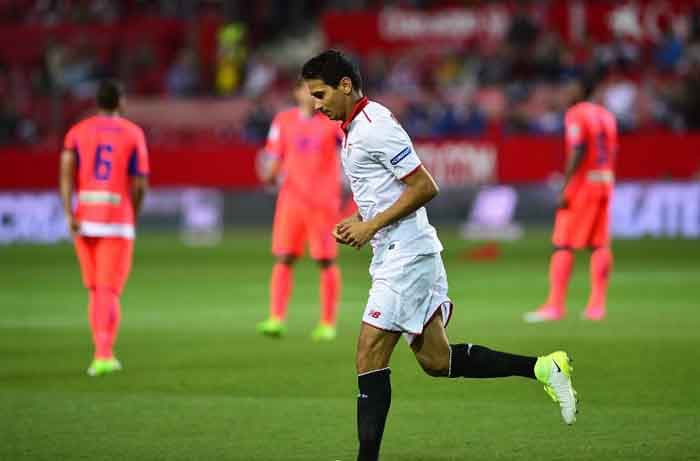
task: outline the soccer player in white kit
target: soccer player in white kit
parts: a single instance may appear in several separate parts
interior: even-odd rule
[[[387,108],[363,96],[361,77],[356,65],[338,50],[326,50],[303,65],[302,76],[316,102],[316,108],[333,120],[343,121],[344,138],[342,153],[343,168],[350,182],[359,213],[340,222],[333,231],[337,241],[359,249],[370,241],[373,251],[370,272],[372,283],[358,341],[356,361],[359,389],[357,411],[359,446],[358,460],[377,460],[391,398],[389,360],[400,336],[406,339],[424,371],[430,376],[480,378],[519,376],[540,380],[553,400],[558,403],[564,423],[573,424],[576,416],[576,396],[571,379],[573,367],[567,353],[559,351],[537,358],[499,352],[475,344],[449,344],[445,329],[454,307],[448,296],[447,278],[441,257],[442,245],[428,219],[424,205],[438,194],[438,187],[419,159],[407,134]]]

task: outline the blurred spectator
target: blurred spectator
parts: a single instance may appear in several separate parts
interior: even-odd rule
[[[135,98],[142,96],[198,97],[211,95],[237,97],[235,123],[219,131],[229,137],[258,142],[264,138],[271,112],[287,104],[287,87],[298,71],[293,55],[306,56],[306,50],[320,46],[320,40],[302,40],[303,35],[320,37],[319,30],[307,30],[322,10],[332,4],[347,10],[387,6],[386,1],[303,1],[298,10],[280,0],[259,0],[253,4],[242,2],[161,2],[101,0],[17,0],[8,4],[0,2],[0,24],[13,20],[32,23],[32,33],[44,26],[66,25],[70,33],[52,27],[19,50],[4,48],[0,58],[20,57],[11,67],[12,78],[0,69],[0,97],[4,98],[2,106],[3,137],[53,133],[82,110],[96,80],[116,74]],[[615,113],[624,132],[643,128],[700,129],[700,70],[700,7],[688,8],[687,31],[670,22],[660,24],[661,40],[655,45],[642,37],[642,28],[618,28],[615,37],[607,42],[581,34],[581,42],[565,40],[558,32],[544,26],[548,2],[513,2],[512,22],[501,24],[501,33],[465,46],[424,47],[383,54],[355,55],[363,70],[364,86],[369,96],[386,103],[414,136],[464,136],[494,133],[559,134],[562,128],[561,96],[568,81],[588,71],[608,71],[612,74],[596,92],[601,102]],[[456,3],[444,1],[409,2],[402,0],[390,3],[397,7],[432,8]]]
[[[68,52],[67,47],[60,43],[49,39],[46,49],[43,56],[43,63],[45,88],[48,92],[54,89],[61,89],[63,86],[63,74]]]
[[[454,105],[446,104],[445,109],[435,121],[433,132],[433,136],[445,136],[449,137],[468,136],[478,136],[484,134],[486,126],[486,120],[484,115],[472,104]]]
[[[562,133],[564,129],[564,110],[555,101],[551,100],[546,103],[546,107],[537,115],[532,117],[529,128],[529,131],[534,134],[551,135],[558,135]]]
[[[408,94],[415,93],[419,90],[420,71],[418,59],[414,55],[408,54],[397,59],[389,69],[385,81],[384,86],[386,90],[391,91]]]
[[[5,98],[0,98],[0,145],[15,143],[18,139],[19,126],[20,120],[18,116],[8,105]]]
[[[527,10],[527,6],[518,2],[507,33],[507,41],[511,48],[521,51],[528,51],[534,44],[539,32],[539,28]]]
[[[618,34],[611,43],[599,44],[595,49],[595,57],[599,70],[607,70],[611,68],[617,68],[626,71],[632,70],[639,65],[642,54],[640,48],[639,43],[631,38]]]
[[[245,25],[238,23],[232,23],[226,25],[219,30],[218,37],[217,63],[216,82],[215,86],[218,93],[222,95],[232,95],[238,90],[242,83],[246,59],[248,54],[245,42]]]
[[[164,84],[162,80],[163,75],[154,46],[150,41],[144,41],[138,48],[128,47],[123,49],[123,54],[121,57],[121,64],[120,77],[121,81],[125,83],[128,93],[138,95],[149,95],[158,94],[162,92]]]
[[[386,57],[378,53],[373,53],[366,59],[364,69],[362,69],[363,80],[363,84],[369,94],[375,93],[383,90],[384,88],[385,77],[388,71],[388,63]]]
[[[250,97],[254,98],[266,92],[275,81],[277,77],[278,70],[272,62],[263,55],[252,56],[248,62],[244,90],[244,95]]]
[[[62,23],[113,23],[119,18],[120,14],[119,5],[124,2],[113,0],[69,1],[61,0],[34,0],[34,2],[23,2],[27,4],[25,11],[28,11],[24,18],[26,22],[47,25],[54,25]],[[29,7],[29,3],[33,3],[33,6]]]
[[[682,82],[680,91],[676,99],[676,105],[683,118],[685,128],[692,130],[700,130],[700,42],[695,45],[697,53],[689,58],[689,66],[688,71]]]
[[[602,100],[603,105],[614,114],[618,122],[621,131],[629,131],[636,128],[638,122],[637,115],[637,107],[638,89],[634,82],[626,78],[620,72],[612,72],[610,78],[603,89]]]
[[[657,68],[658,69],[663,72],[674,72],[683,55],[683,43],[676,35],[670,25],[664,32],[663,38],[659,44],[655,48],[653,53],[654,57],[654,62]]]
[[[10,144],[37,142],[37,138],[36,123],[19,114],[15,107],[8,98],[0,98],[0,146]]]
[[[198,93],[200,86],[199,64],[195,50],[190,47],[186,47],[180,50],[176,59],[167,72],[165,85],[167,94],[179,97],[189,97],[194,96]]]
[[[80,99],[90,99],[94,96],[96,83],[99,78],[103,76],[94,50],[90,44],[87,38],[83,36],[79,39],[77,44],[66,49],[66,53],[63,55],[61,87],[71,92],[72,95]]]

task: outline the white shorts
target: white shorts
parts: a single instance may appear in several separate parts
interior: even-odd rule
[[[421,335],[424,327],[440,308],[445,327],[449,321],[452,313],[452,303],[448,296],[448,286],[446,274],[440,253],[421,255],[403,255],[387,250],[374,258],[370,267],[372,283],[367,304],[363,316],[363,322],[383,330],[403,333],[404,338],[410,345],[415,337]]]

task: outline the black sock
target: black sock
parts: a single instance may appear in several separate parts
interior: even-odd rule
[[[486,378],[517,376],[535,378],[534,369],[537,358],[517,355],[502,352],[494,351],[482,346],[467,344],[451,344],[450,370],[449,377]]]
[[[390,368],[385,368],[358,376],[359,393],[357,407],[357,422],[359,445],[358,461],[374,461],[378,459],[380,446],[387,416],[390,407],[391,399]]]

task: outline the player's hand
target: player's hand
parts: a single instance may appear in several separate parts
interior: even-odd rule
[[[332,235],[335,239],[337,243],[346,245],[350,244],[340,235],[339,230],[341,225],[348,224],[354,222],[360,222],[361,220],[356,213],[351,216],[342,220],[333,228]]]
[[[276,186],[278,181],[278,175],[280,167],[280,162],[278,159],[264,151],[261,151],[256,158],[256,172],[261,182],[266,186]]]
[[[66,216],[66,218],[71,235],[74,236],[79,232],[80,228],[80,223],[77,219],[73,214],[71,214]]]
[[[362,248],[366,243],[370,241],[377,231],[376,227],[370,222],[357,221],[355,222],[342,223],[337,226],[336,231],[344,243],[358,249]]]
[[[338,232],[338,230],[337,226],[333,229],[332,234],[332,235],[337,243],[341,244],[348,245],[348,242],[347,242],[342,238]]]

